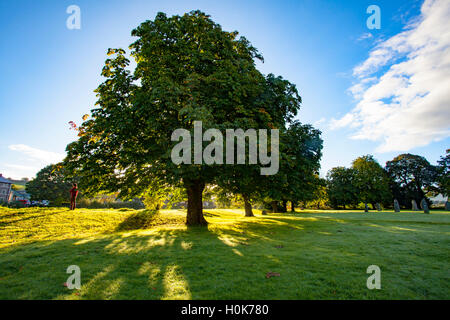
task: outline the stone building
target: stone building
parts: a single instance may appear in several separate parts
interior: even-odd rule
[[[0,174],[0,202],[9,202],[10,200],[11,190],[12,182],[2,176],[2,174]]]

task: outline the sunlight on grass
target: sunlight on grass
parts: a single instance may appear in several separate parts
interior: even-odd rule
[[[168,266],[165,273],[163,282],[165,291],[165,293],[162,299],[179,300],[187,300],[191,299],[191,296],[187,282],[182,274],[181,274],[179,266]]]
[[[367,213],[351,211],[303,211],[294,213],[259,215],[249,218],[239,209],[209,209],[205,215],[209,225],[205,228],[187,228],[184,224],[186,212],[182,210],[162,210],[159,214],[147,213],[143,210],[83,209],[74,211],[58,208],[2,209],[0,215],[0,299],[276,299],[393,299],[447,299],[450,295],[450,276],[448,272],[450,240],[450,214],[434,211],[430,216],[419,212],[405,212],[397,213],[381,212]],[[365,284],[367,279],[366,270],[371,263],[380,266],[383,274],[382,290],[368,290]],[[69,290],[62,285],[69,276],[64,271],[72,264],[79,265],[82,271],[82,286],[80,290]],[[279,277],[265,278],[268,272],[280,273]]]

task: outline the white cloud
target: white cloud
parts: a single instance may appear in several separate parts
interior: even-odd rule
[[[18,152],[24,155],[24,157],[15,163],[6,163],[0,166],[0,172],[6,177],[11,177],[14,179],[19,179],[24,177],[33,178],[37,172],[46,166],[50,164],[54,164],[62,161],[65,156],[64,154],[42,150],[23,144],[16,144],[8,146],[10,150]]]
[[[362,34],[357,40],[357,41],[361,41],[363,40],[372,38],[374,36],[369,32]]]
[[[326,118],[323,117],[313,123],[313,125],[314,127],[318,127],[325,123],[326,122]]]
[[[357,101],[356,107],[338,120],[333,119],[329,125],[333,128],[349,127],[357,129],[352,138],[382,142],[377,148],[377,152],[404,151],[450,137],[450,0],[426,0],[422,6],[419,18],[415,18],[402,32],[376,45],[365,61],[354,68],[353,73],[357,80],[349,91]]]
[[[32,159],[44,162],[48,164],[60,162],[64,157],[66,155],[53,152],[43,150],[31,147],[27,145],[21,144],[17,144],[15,145],[10,145],[8,148],[11,150],[20,152],[26,155]]]
[[[23,171],[34,171],[35,169],[35,167],[25,165],[9,164],[5,164],[5,167],[13,169],[15,169]]]

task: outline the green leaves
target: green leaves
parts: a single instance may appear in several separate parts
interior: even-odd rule
[[[424,157],[411,154],[402,154],[392,159],[394,160],[386,162],[386,170],[392,180],[393,189],[398,193],[395,195],[403,205],[410,205],[412,199],[415,199],[418,204],[420,202],[427,192],[433,191],[435,186],[434,185],[438,177],[438,172],[437,167],[431,165]]]
[[[385,202],[389,202],[393,199],[390,191],[388,178],[384,170],[373,157],[372,155],[366,155],[353,160],[352,167],[355,173],[353,186],[358,193],[359,200],[365,203]]]
[[[65,170],[61,164],[56,164],[47,166],[39,171],[34,179],[26,184],[26,192],[31,195],[31,200],[49,200],[52,205],[59,205],[64,202],[68,202],[70,198],[69,191],[71,187],[71,181],[67,180],[65,174]]]
[[[267,128],[269,119],[274,124],[274,118],[258,116],[264,99],[261,95],[267,86],[265,78],[255,67],[254,59],[260,57],[257,51],[245,38],[237,39],[237,32],[226,32],[207,15],[199,11],[194,11],[184,15],[171,17],[159,12],[153,21],[147,20],[131,32],[138,39],[130,45],[131,57],[135,59],[137,66],[132,74],[129,69],[130,62],[124,49],[110,47],[102,72],[105,79],[96,90],[98,100],[90,118],[86,118],[80,129],[83,133],[78,140],[68,146],[65,166],[72,175],[79,176],[88,193],[119,191],[121,199],[143,194],[150,187],[181,186],[183,179],[199,179],[205,182],[213,182],[222,172],[222,167],[201,165],[191,166],[174,165],[170,158],[170,151],[174,144],[170,138],[173,131],[179,128],[191,130],[193,121],[202,121],[205,128],[236,128],[244,122],[253,124],[256,128]]]

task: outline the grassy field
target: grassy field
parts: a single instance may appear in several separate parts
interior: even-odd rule
[[[205,210],[209,228],[185,228],[184,223],[185,211],[167,210],[152,215],[130,209],[106,210],[81,209],[74,212],[60,208],[42,208],[12,209],[0,208],[0,299],[450,299],[450,214],[442,212],[423,213],[359,212],[304,211],[293,214],[270,214],[262,217],[257,210],[255,218],[244,218],[242,210]],[[70,290],[63,285],[69,276],[66,272],[68,265],[78,265],[81,269],[81,290]],[[366,269],[370,265],[378,265],[381,269],[381,290],[368,290]],[[278,272],[279,276],[266,278],[268,272]]]

